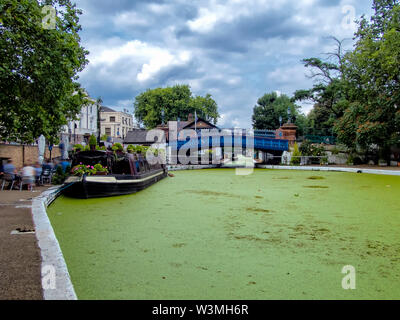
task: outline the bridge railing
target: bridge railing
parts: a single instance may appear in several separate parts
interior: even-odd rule
[[[254,136],[266,137],[271,138],[275,138],[276,136],[276,131],[274,130],[254,130]]]
[[[317,143],[332,144],[330,145],[336,144],[337,138],[334,136],[330,136],[312,135],[305,135],[303,140],[307,140],[313,143]]]
[[[288,140],[271,138],[256,136],[238,136],[225,135],[217,137],[201,136],[197,139],[193,139],[187,138],[186,140],[170,141],[168,146],[179,149],[183,148],[187,149],[192,148],[196,148],[200,150],[203,147],[207,148],[213,146],[213,139],[220,139],[217,144],[218,147],[227,148],[233,147],[246,148],[252,148],[262,150],[266,150],[287,151],[289,148],[289,144]],[[214,144],[216,141],[214,140]]]

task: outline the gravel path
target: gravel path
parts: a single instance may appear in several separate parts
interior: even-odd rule
[[[41,260],[40,251],[37,245],[37,241],[34,233],[10,234],[19,228],[23,230],[34,230],[31,211],[32,198],[38,196],[46,187],[40,188],[36,188],[34,192],[24,191],[0,191],[0,300],[39,300],[43,299],[41,283]]]

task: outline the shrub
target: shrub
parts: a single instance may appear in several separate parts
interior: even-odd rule
[[[124,149],[121,143],[114,143],[112,147],[112,150],[115,151],[124,151]]]
[[[68,175],[68,173],[69,171],[64,172],[61,166],[57,166],[56,171],[52,178],[52,183],[55,185],[63,184]]]
[[[296,142],[294,145],[294,149],[291,160],[290,164],[293,165],[299,165],[300,163],[302,154],[301,153],[297,144]]]
[[[94,167],[95,172],[108,172],[108,171],[107,167],[104,167],[100,164],[96,164]]]
[[[348,165],[353,165],[354,163],[354,158],[352,154],[350,154],[346,163]]]
[[[128,153],[134,153],[135,151],[135,147],[132,145],[128,145],[127,150]]]
[[[148,149],[149,151],[149,147],[145,146],[138,145],[136,146],[130,145],[127,147],[127,151],[130,153],[136,153],[145,155],[147,151]],[[155,152],[154,153],[156,156]]]
[[[97,145],[97,141],[96,137],[92,134],[89,139],[89,145],[91,146],[95,146]]]
[[[334,147],[331,152],[333,155],[338,155],[340,151],[337,147]]]
[[[83,145],[79,144],[75,144],[73,148],[75,152],[76,151],[83,151],[85,149]]]
[[[312,150],[312,143],[308,140],[304,140],[301,144],[299,148],[299,151],[303,154],[301,155],[307,156],[311,156]]]

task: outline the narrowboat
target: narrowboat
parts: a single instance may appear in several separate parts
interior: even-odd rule
[[[146,188],[168,176],[166,165],[162,164],[150,164],[141,154],[119,153],[114,153],[110,151],[83,151],[78,153],[73,157],[72,166],[79,165],[92,166],[100,164],[108,169],[108,173],[102,172],[93,175],[71,176],[67,178],[64,184],[64,195],[77,198],[92,198],[114,196],[125,195],[137,192]]]

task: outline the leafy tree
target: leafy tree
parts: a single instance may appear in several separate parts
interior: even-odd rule
[[[40,1],[36,0],[1,0],[0,5],[0,129],[1,140],[31,142],[42,134],[49,139],[50,143],[54,143],[61,127],[67,123],[67,119],[74,119],[83,105],[87,102],[87,97],[77,81],[77,75],[87,64],[86,56],[88,52],[80,45],[80,38],[78,33],[81,28],[79,21],[80,10],[69,0]],[[48,13],[42,11],[42,5],[51,5],[57,8],[57,15],[54,29],[45,29],[42,25],[42,21]]]
[[[359,28],[356,34],[356,45],[354,51],[346,55],[345,72],[348,89],[348,100],[344,114],[337,122],[335,126],[339,139],[348,146],[354,148],[359,146],[366,150],[371,149],[376,144],[379,148],[382,156],[388,157],[390,146],[400,142],[400,110],[399,106],[400,96],[400,66],[399,62],[400,50],[400,5],[398,0],[375,0],[372,5],[376,12],[368,22],[364,16],[359,23]]]
[[[193,97],[189,85],[175,85],[173,87],[150,89],[142,93],[135,98],[134,107],[134,113],[137,120],[148,128],[153,128],[162,123],[162,114],[164,111],[164,122],[176,120],[178,118],[183,120],[187,118],[190,113],[194,113],[196,111],[198,115],[210,120],[216,124],[217,120],[219,116],[216,103],[208,93],[205,97],[198,96]]]
[[[272,92],[264,95],[257,100],[257,105],[254,107],[253,112],[252,120],[254,129],[269,130],[275,130],[280,127],[280,123],[279,118],[282,117],[282,123],[288,122],[288,115],[287,111],[289,107],[291,111],[292,122],[296,124],[299,128],[299,133],[302,134],[303,129],[306,123],[305,118],[306,117],[299,112],[300,107],[294,104],[288,96],[284,95],[278,96],[276,92]]]
[[[345,66],[345,53],[343,47],[344,40],[339,40],[335,37],[331,37],[336,44],[336,49],[332,52],[326,54],[327,58],[323,60],[319,58],[313,58],[303,59],[304,66],[312,71],[309,77],[316,80],[315,84],[311,89],[303,90],[297,90],[294,94],[293,101],[310,101],[314,103],[314,107],[308,116],[308,123],[312,133],[325,134],[332,132],[335,120],[342,116],[345,108],[346,96],[347,93],[346,89],[344,72]]]

